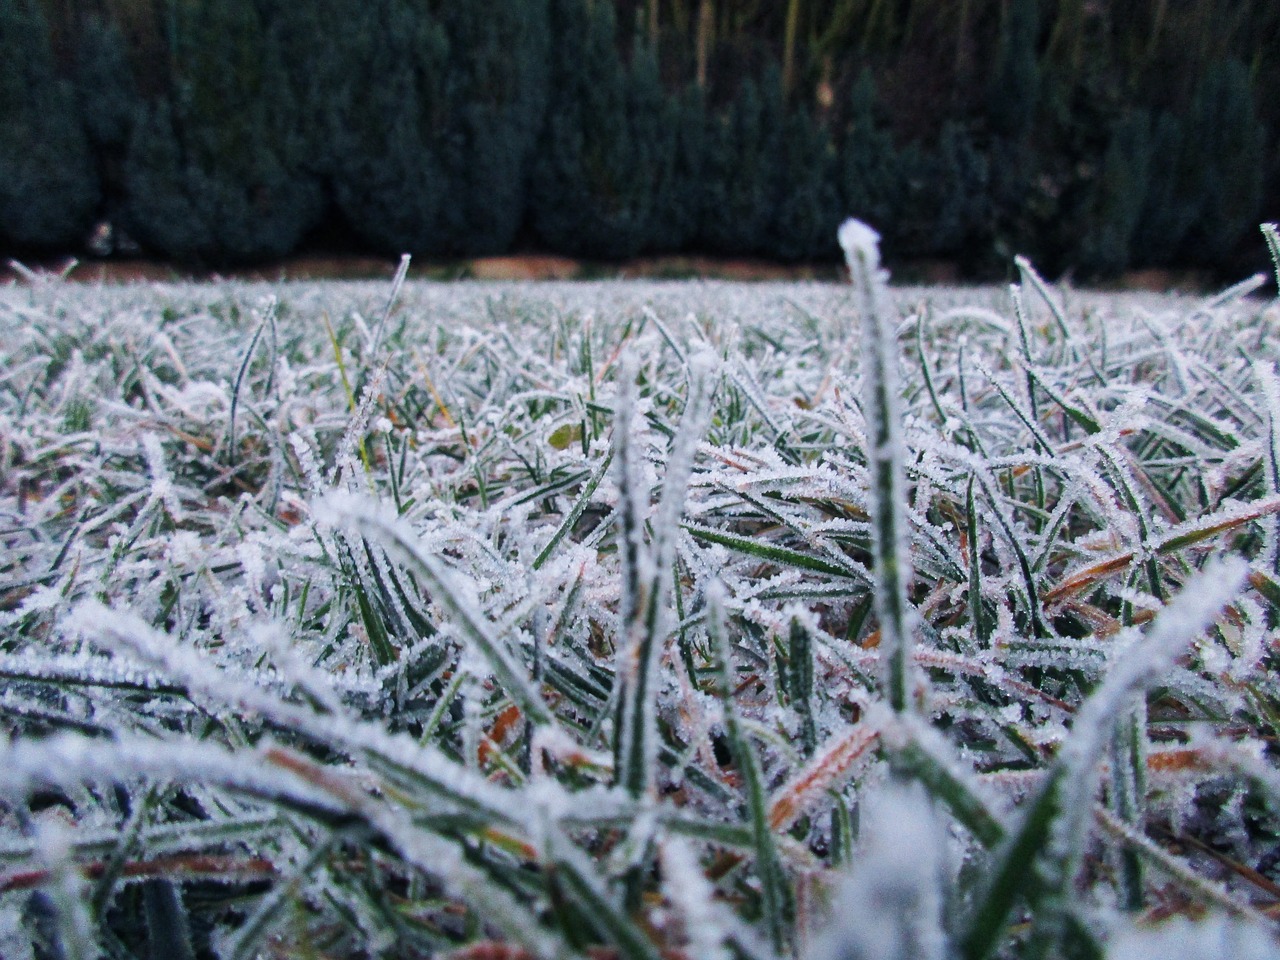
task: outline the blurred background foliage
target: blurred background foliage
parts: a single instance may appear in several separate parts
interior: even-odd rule
[[[1255,224],[1280,214],[1280,4],[1268,0],[322,0],[0,0],[0,246],[17,255],[80,251],[95,225],[107,221],[158,257],[212,267],[270,260],[301,248],[451,258],[533,249],[602,259],[685,251],[797,261],[835,259],[834,227],[846,214],[861,216],[883,232],[888,260],[941,259],[972,279],[1004,275],[1012,253],[1025,252],[1046,270],[1092,280],[1147,267],[1200,268],[1230,275],[1261,264]]]

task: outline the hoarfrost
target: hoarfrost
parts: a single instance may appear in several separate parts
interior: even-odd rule
[[[946,880],[944,855],[947,845],[946,833],[922,787],[890,782],[868,798],[863,823],[863,840],[852,869],[842,878],[832,904],[832,917],[816,940],[809,960],[942,960],[947,954],[947,942],[943,930],[943,902],[941,891]]]

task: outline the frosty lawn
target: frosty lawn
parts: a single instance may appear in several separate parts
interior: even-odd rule
[[[421,957],[824,958],[1147,957],[1274,957],[1280,823],[1276,606],[1280,601],[1280,311],[1250,283],[1211,300],[1092,295],[1047,288],[1025,263],[1012,291],[885,290],[856,255],[856,286],[355,284],[93,288],[55,282],[0,290],[1,704],[10,738],[0,749],[0,954],[6,957]]]

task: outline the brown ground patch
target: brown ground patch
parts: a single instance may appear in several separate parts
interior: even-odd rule
[[[534,254],[451,261],[413,261],[410,277],[435,280],[527,281],[625,279],[714,279],[734,281],[808,281],[839,282],[848,278],[843,268],[836,263],[786,264],[757,259],[683,255],[642,257],[622,262],[602,262]],[[215,282],[225,279],[274,282],[296,280],[390,280],[397,268],[399,259],[364,256],[297,255],[268,265],[219,271],[193,269],[155,260],[137,259],[85,260],[70,267],[70,257],[16,266],[10,261],[0,263],[0,283],[25,282],[31,275],[52,277],[65,273],[69,280],[84,283],[126,284],[144,282]],[[1129,272],[1117,280],[1103,285],[1103,289],[1166,292],[1208,291],[1215,287],[1206,273],[1193,271],[1144,270]],[[895,282],[916,285],[952,285],[964,282],[956,263],[940,260],[918,260],[893,265]]]
[[[447,262],[415,260],[409,276],[437,280],[470,279],[489,281],[520,281],[651,278],[656,279],[706,278],[745,281],[770,280],[837,280],[841,273],[835,265],[783,265],[761,260],[684,256],[646,257],[624,262],[606,263],[546,255],[520,255]],[[68,280],[85,283],[124,284],[142,282],[216,281],[226,279],[255,281],[391,279],[398,267],[398,259],[358,256],[328,256],[304,255],[261,266],[220,271],[194,269],[158,261],[139,259],[86,260],[70,267],[70,258],[31,263],[19,268],[10,263],[0,264],[0,282],[24,282],[31,274],[50,277],[65,273]]]

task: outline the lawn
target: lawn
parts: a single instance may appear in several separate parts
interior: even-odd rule
[[[1260,278],[1211,298],[1091,293],[1046,285],[1025,262],[1011,289],[885,288],[855,242],[853,284],[604,283],[546,284],[317,283],[100,286],[45,280],[0,289],[0,698],[0,953],[5,957],[350,957],[836,958],[1275,957],[1280,898],[1280,643],[1275,626],[1280,595],[1280,309]]]

